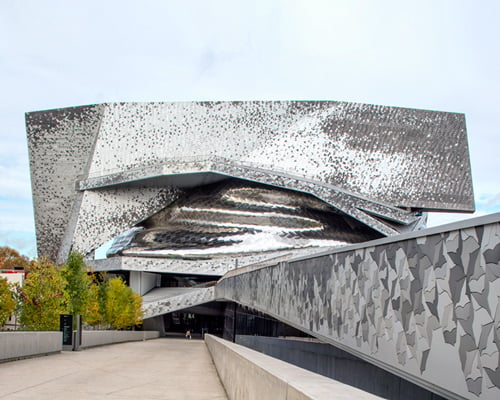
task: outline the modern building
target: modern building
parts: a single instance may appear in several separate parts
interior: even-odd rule
[[[432,242],[415,232],[424,228],[428,211],[473,212],[474,203],[464,114],[328,101],[252,101],[246,102],[113,103],[34,112],[26,114],[38,252],[62,263],[72,250],[80,251],[95,269],[122,275],[134,290],[142,295],[147,325],[164,331],[180,329],[215,332],[236,340],[236,333],[289,334],[304,332],[443,396],[457,398],[488,394],[498,386],[498,367],[491,374],[477,365],[499,355],[492,338],[498,327],[493,308],[494,295],[482,297],[481,307],[489,306],[490,320],[481,317],[466,339],[457,340],[457,321],[466,293],[463,285],[454,282],[463,275],[436,271],[446,240]],[[446,331],[445,339],[462,363],[463,385],[457,390],[426,377],[426,370],[435,368],[431,333],[438,329]],[[280,304],[275,294],[284,287],[295,296]],[[449,307],[441,311],[442,290],[449,294]],[[498,288],[497,278],[487,279],[490,290]],[[446,290],[439,286],[440,279],[452,282]],[[436,257],[429,260],[421,243]],[[466,340],[474,330],[474,347]],[[373,319],[390,321],[383,327]],[[446,324],[437,314],[446,313]],[[464,254],[461,242],[456,254]],[[478,353],[488,347],[488,355]],[[467,358],[472,349],[478,354]],[[485,250],[495,249],[490,242]],[[411,263],[418,258],[418,268]]]
[[[21,287],[23,286],[25,275],[25,271],[17,269],[7,270],[0,270],[0,278],[4,279],[11,285]],[[4,330],[16,330],[18,327],[18,323],[16,315],[12,314],[6,322],[3,327]]]

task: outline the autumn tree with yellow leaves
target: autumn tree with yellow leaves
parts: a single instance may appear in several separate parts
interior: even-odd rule
[[[100,279],[89,271],[84,261],[83,256],[77,253],[71,253],[66,264],[60,266],[53,263],[48,259],[42,258],[30,262],[28,272],[22,288],[17,288],[17,297],[19,301],[20,316],[19,321],[23,329],[30,330],[59,330],[60,314],[70,313],[75,315],[80,314],[84,323],[91,326],[108,327],[115,329],[126,329],[142,323],[142,298],[131,290],[120,277],[109,278],[105,275],[100,275]],[[12,309],[9,292],[4,289],[0,280],[0,306],[6,315],[10,316]],[[0,318],[2,323],[3,312]],[[6,252],[11,255],[15,253]]]
[[[0,247],[0,269],[10,269],[12,270],[17,269],[19,270],[28,269],[30,264],[30,260],[26,257],[19,254],[16,250],[9,247]]]
[[[142,310],[141,306],[142,300],[140,296],[132,291],[120,277],[111,278],[106,284],[105,297],[105,321],[114,329],[124,329],[142,323]]]
[[[0,278],[0,328],[7,322],[15,310],[16,306],[16,303],[13,291],[7,280],[3,278]]]
[[[61,268],[44,258],[31,262],[30,270],[24,282],[23,287],[18,289],[21,302],[20,324],[24,329],[31,330],[59,330],[59,315],[67,312],[67,300],[64,289],[65,283],[64,279],[61,273]]]

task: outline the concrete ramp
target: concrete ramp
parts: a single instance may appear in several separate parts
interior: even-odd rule
[[[500,395],[499,341],[500,333],[500,213],[436,228],[341,248],[325,253],[243,271],[231,271],[215,286],[216,299],[233,301],[263,312],[447,398],[458,399],[499,399]]]
[[[96,399],[125,400],[148,399],[223,400],[227,397],[205,344],[200,340],[168,339],[156,339],[147,341],[131,342],[93,348],[78,352],[64,352],[55,355],[0,364],[0,398],[8,400],[56,400],[79,399],[92,400]]]

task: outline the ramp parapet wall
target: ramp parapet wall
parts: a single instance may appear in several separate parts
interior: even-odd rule
[[[61,352],[63,348],[62,343],[62,332],[55,331],[33,332],[14,331],[10,332],[0,332],[0,362],[45,355]],[[82,331],[82,348],[87,348],[104,345],[132,341],[137,341],[153,339],[159,337],[159,331],[113,331]]]
[[[62,351],[62,332],[42,331],[44,332],[22,332],[16,331],[14,332],[0,332],[0,362],[23,358],[45,355]]]
[[[84,348],[94,347],[103,345],[135,341],[154,339],[159,337],[159,331],[118,331],[111,330],[107,331],[82,331],[82,343],[81,347]]]
[[[245,400],[250,399],[279,399],[296,400],[317,399],[317,400],[334,398],[368,400],[381,398],[371,394],[295,366],[258,352],[210,335],[205,335],[205,342],[210,352],[220,378],[224,386],[229,399]]]

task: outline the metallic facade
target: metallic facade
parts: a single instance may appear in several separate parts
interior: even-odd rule
[[[464,115],[460,114],[328,101],[294,101],[256,102],[115,103],[27,113],[26,118],[39,253],[63,261],[72,248],[90,256],[93,251],[104,243],[163,209],[183,195],[186,189],[232,177],[311,194],[383,235],[392,235],[402,231],[415,229],[419,222],[413,210],[439,210],[472,211],[474,207]]]

